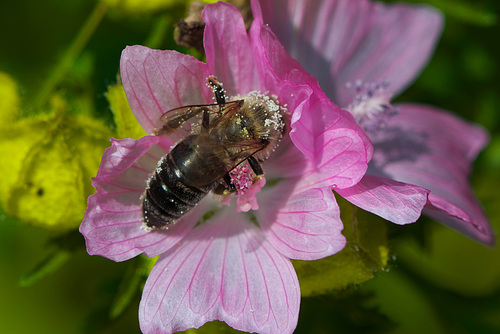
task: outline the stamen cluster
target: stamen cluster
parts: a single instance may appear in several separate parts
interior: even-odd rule
[[[243,165],[238,166],[229,172],[231,179],[231,184],[236,188],[235,192],[237,196],[244,194],[248,189],[252,185],[254,177],[252,172],[246,164],[241,164]]]
[[[389,86],[389,82],[386,80],[371,82],[364,82],[361,80],[357,80],[353,83],[349,82],[346,85],[347,88],[353,88],[357,91],[353,101],[346,109],[353,115],[357,122],[367,133],[371,134],[375,133],[386,126],[388,119],[394,116],[398,113],[397,109],[392,106],[390,102],[392,95],[386,91],[387,87]]]

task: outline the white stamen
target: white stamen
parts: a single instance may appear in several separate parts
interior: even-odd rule
[[[352,114],[359,125],[368,133],[374,133],[385,126],[386,126],[386,121],[398,113],[397,109],[392,106],[390,102],[392,95],[386,91],[387,87],[389,86],[389,82],[385,80],[378,82],[364,82],[361,80],[357,80],[353,83],[349,82],[345,84],[346,88],[353,88],[356,90],[356,94],[352,103],[348,105],[346,109]]]

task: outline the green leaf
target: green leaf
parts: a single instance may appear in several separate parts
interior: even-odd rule
[[[129,106],[122,84],[118,84],[113,86],[109,86],[106,94],[111,110],[113,113],[114,119],[117,129],[117,134],[119,138],[131,138],[138,139],[147,135],[147,134],[138,123]]]
[[[226,324],[226,323],[218,321],[213,321],[215,322],[210,322],[197,329],[190,329],[186,331],[180,333],[191,334],[224,334],[245,333],[234,329]]]
[[[121,283],[120,284],[118,292],[111,306],[110,313],[110,318],[115,319],[123,313],[123,312],[131,302],[141,291],[141,289],[145,282],[148,274],[149,273],[145,257],[140,256],[128,262],[130,262],[125,275]]]
[[[426,2],[434,6],[443,11],[445,15],[451,18],[467,23],[485,27],[489,27],[494,26],[497,22],[497,16],[495,13],[484,8],[476,2],[461,0],[426,0]],[[410,0],[407,2],[414,2],[421,3],[421,0]]]
[[[51,109],[49,113],[7,124],[3,124],[0,133],[0,155],[7,158],[0,160],[0,172],[3,177],[0,180],[0,199],[6,212],[22,221],[57,230],[66,230],[77,227],[83,218],[86,206],[86,199],[94,191],[90,183],[90,178],[96,175],[104,149],[108,146],[112,132],[100,122],[87,116],[71,116],[67,114],[68,105],[60,96],[54,96],[51,101]]]
[[[391,333],[417,334],[422,333],[448,333],[443,325],[439,316],[439,309],[433,301],[429,299],[425,288],[417,285],[407,276],[396,270],[391,271],[380,275],[363,286],[361,292],[376,294],[370,306],[376,307],[398,325],[396,329],[391,331]]]
[[[82,236],[78,230],[71,230],[67,233],[65,233],[49,240],[49,245],[52,249],[51,252],[32,269],[20,277],[19,284],[20,286],[25,287],[31,286],[39,280],[56,271],[60,268],[70,259],[71,259],[74,253],[79,250],[83,250],[85,247]]]
[[[500,246],[492,249],[476,242],[451,229],[433,221],[429,228],[426,240],[427,247],[423,249],[413,240],[404,239],[398,240],[395,244],[395,249],[398,260],[412,271],[433,284],[466,296],[488,296],[500,290],[500,268],[499,264],[500,254]],[[476,185],[478,197],[482,199],[482,202],[494,228],[498,231],[500,227],[500,196],[498,189],[500,180],[497,169],[487,171],[482,171],[481,176],[481,182]]]
[[[54,251],[45,258],[30,271],[21,276],[19,281],[19,285],[23,287],[29,287],[42,278],[54,272],[67,262],[71,257],[71,252],[60,250]]]
[[[119,290],[110,308],[110,319],[117,319],[126,309],[137,295],[141,292],[147,278],[154,265],[160,257],[149,258],[144,255],[142,255],[132,260],[122,281],[119,286]]]
[[[341,209],[341,217],[344,224],[344,234],[347,240],[347,245],[342,251],[332,256],[323,259],[312,261],[292,261],[297,272],[301,288],[302,296],[311,296],[325,294],[344,289],[350,285],[362,283],[372,278],[377,271],[384,269],[387,265],[388,254],[387,241],[387,229],[384,220],[358,208],[336,195]]]
[[[391,333],[395,326],[393,322],[381,313],[377,305],[369,305],[373,300],[373,292],[365,293],[360,293],[360,289],[351,289],[345,293],[302,298],[299,321],[296,332],[304,334],[329,333],[341,334],[346,333]]]

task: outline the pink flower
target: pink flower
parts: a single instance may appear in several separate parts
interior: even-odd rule
[[[289,130],[276,149],[262,165],[267,181],[232,178],[242,193],[229,207],[210,194],[167,230],[145,228],[141,200],[149,176],[154,173],[159,160],[168,153],[178,140],[179,136],[150,135],[137,140],[130,139],[112,140],[112,146],[105,151],[99,171],[92,183],[98,192],[89,197],[87,211],[80,230],[85,237],[89,254],[97,254],[116,261],[124,261],[142,253],[150,257],[161,255],[151,272],[144,288],[139,314],[141,330],[145,333],[169,333],[198,327],[209,321],[220,320],[239,330],[263,333],[292,333],[297,323],[300,300],[298,280],[290,259],[315,260],[336,253],[345,246],[338,206],[332,192],[332,186],[342,189],[354,186],[364,175],[373,150],[369,140],[350,114],[334,105],[319,88],[316,80],[288,55],[275,36],[257,14],[248,35],[240,13],[231,5],[222,2],[206,6],[202,16],[206,24],[204,40],[207,64],[178,52],[153,50],[142,46],[126,47],[121,57],[121,77],[129,103],[139,123],[150,134],[157,125],[160,116],[167,111],[181,106],[213,103],[212,92],[206,85],[207,77],[215,75],[222,84],[228,97],[244,97],[256,91],[273,98],[286,108],[290,119],[287,125]]]
[[[365,0],[332,0],[326,1],[277,0],[262,2],[263,16],[291,54],[313,75],[317,77],[322,88],[336,103],[350,111],[372,140],[375,152],[366,176],[355,186],[337,190],[339,194],[354,204],[397,224],[416,222],[422,211],[433,218],[481,243],[494,245],[494,235],[485,214],[473,194],[467,180],[472,162],[488,141],[488,135],[483,129],[435,107],[408,103],[390,105],[390,100],[412,82],[427,62],[440,35],[443,23],[442,15],[431,7],[376,3]]]

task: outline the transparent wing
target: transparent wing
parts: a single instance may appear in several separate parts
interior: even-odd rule
[[[175,133],[175,137],[183,138],[190,134],[199,134],[204,128],[208,129],[215,124],[224,116],[230,117],[240,109],[243,103],[243,100],[238,100],[220,104],[198,105],[184,106],[167,111],[160,117],[156,124],[153,134],[156,135],[168,135],[169,137]]]
[[[207,134],[204,133],[197,137],[197,150],[200,155],[206,159],[207,163],[212,164],[219,164],[220,161],[224,162],[225,173],[227,173],[254,154],[263,149],[265,145],[262,141],[257,139],[243,140],[229,143],[217,140]]]

